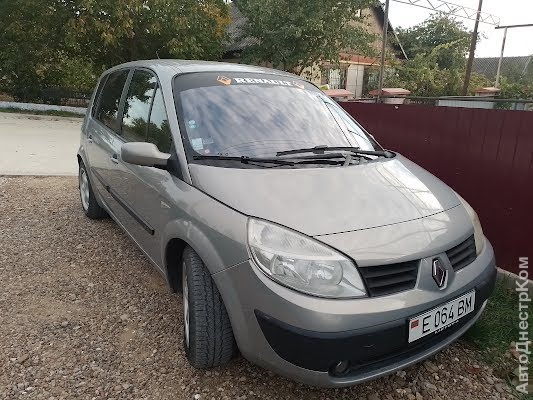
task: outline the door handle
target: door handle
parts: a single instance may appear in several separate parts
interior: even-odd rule
[[[94,142],[93,141],[92,135],[89,135],[88,138],[88,142],[89,144]]]
[[[118,156],[116,153],[112,155],[111,160],[113,163],[118,164]]]

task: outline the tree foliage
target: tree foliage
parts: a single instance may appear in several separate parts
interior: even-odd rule
[[[222,55],[226,29],[229,19],[227,5],[221,0],[0,0],[0,89],[22,98],[35,96],[30,89],[51,86],[69,86],[80,89],[91,88],[99,74],[110,66],[137,59],[158,58],[170,58],[215,59]]]
[[[385,79],[387,86],[399,86],[410,90],[413,95],[424,96],[438,96],[457,95],[461,93],[466,64],[466,58],[469,48],[470,33],[463,24],[451,18],[441,14],[436,14],[420,24],[406,29],[398,29],[398,36],[409,59],[401,63],[391,61],[393,67]],[[521,68],[511,65],[503,69],[500,84],[500,98],[520,98],[524,99],[533,98],[533,67],[525,71]],[[468,90],[471,94],[480,87],[491,86],[495,83],[483,75],[472,73]]]
[[[66,23],[65,14],[55,13],[46,2],[35,0],[16,1],[2,0],[0,4],[0,83],[2,88],[12,94],[22,97],[27,92],[30,96],[38,88],[52,83],[55,79],[57,67],[65,53],[65,46],[60,39],[62,25]]]
[[[512,77],[502,76],[500,80],[500,86],[501,91],[499,95],[501,98],[510,99],[526,99],[533,100],[533,79],[522,76],[518,77]]]
[[[423,57],[430,56],[432,63],[436,63],[440,69],[455,69],[464,68],[466,62],[465,58],[469,49],[471,34],[462,23],[444,14],[435,14],[421,23],[412,27],[406,29],[398,28],[397,33],[400,41],[409,59],[417,57]]]
[[[109,65],[129,60],[149,58],[196,58],[215,59],[222,53],[222,45],[225,35],[225,29],[229,21],[228,9],[223,0],[108,0],[69,0],[72,5],[69,23],[69,42],[80,51],[89,49],[94,55],[96,62]]]
[[[411,91],[413,95],[422,96],[435,96],[458,95],[461,91],[465,72],[466,60],[465,56],[468,53],[470,34],[463,24],[443,14],[436,14],[423,22],[410,28],[398,30],[398,36],[409,59],[400,63],[393,63],[394,72],[386,78],[386,85],[403,87]],[[470,88],[471,92],[481,85],[486,86],[488,82],[481,76],[472,73]]]
[[[386,86],[406,88],[412,92],[412,95],[421,96],[455,96],[461,94],[465,73],[465,68],[440,68],[436,60],[438,54],[438,50],[428,56],[422,56],[418,55],[413,58],[402,63],[393,63],[394,67],[385,78]],[[491,85],[488,79],[482,75],[472,72],[468,92],[473,93],[475,89]]]
[[[374,0],[307,0],[303,1],[279,0],[239,0],[236,4],[248,21],[243,28],[243,37],[257,38],[258,43],[246,49],[243,57],[246,61],[271,63],[274,67],[300,74],[306,67],[310,67],[320,60],[339,63],[340,52],[348,49],[363,54],[371,54],[373,51],[370,45],[374,37],[365,28],[363,19],[356,16],[358,11],[374,4]]]

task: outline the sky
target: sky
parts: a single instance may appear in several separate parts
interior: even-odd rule
[[[500,18],[500,25],[507,25],[533,23],[533,0],[483,0],[482,12],[493,14]],[[390,21],[393,27],[409,27],[417,24],[429,17],[432,11],[418,7],[401,3],[391,0],[389,15]],[[521,56],[533,54],[533,27],[508,29],[504,56]],[[476,57],[499,57],[503,36],[503,29],[496,30],[492,24],[479,23],[479,32],[484,35],[478,43],[476,49]],[[471,8],[477,9],[479,0],[447,0],[448,2]],[[469,30],[473,30],[474,20],[459,18]],[[421,0],[420,3],[427,3],[428,0]],[[429,0],[436,4],[439,0]]]

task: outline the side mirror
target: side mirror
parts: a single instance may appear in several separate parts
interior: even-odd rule
[[[166,167],[171,154],[160,152],[155,144],[144,142],[131,142],[129,143],[124,143],[121,148],[121,157],[124,162],[141,166],[158,167]]]

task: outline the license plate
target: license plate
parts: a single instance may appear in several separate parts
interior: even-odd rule
[[[415,317],[409,319],[409,331],[408,342],[410,343],[430,334],[439,332],[449,327],[455,323],[460,319],[473,311],[475,304],[475,289],[457,298]]]

